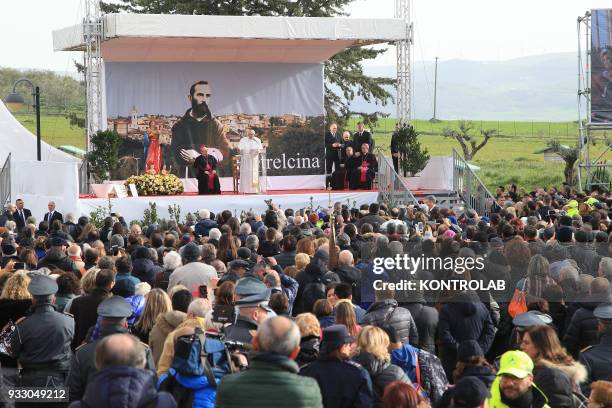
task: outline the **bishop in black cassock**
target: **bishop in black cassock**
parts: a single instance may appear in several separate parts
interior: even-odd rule
[[[220,194],[220,187],[219,178],[216,171],[217,165],[217,161],[215,157],[208,154],[208,151],[205,145],[201,145],[199,150],[200,150],[201,155],[196,158],[194,162],[194,165],[198,182],[198,194],[202,195],[205,194]]]

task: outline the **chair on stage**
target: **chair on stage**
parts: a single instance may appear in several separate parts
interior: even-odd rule
[[[238,185],[239,187],[240,171],[240,160],[241,156],[239,155],[233,155],[235,156],[231,156],[231,164],[233,183],[233,192],[237,194],[239,190]]]

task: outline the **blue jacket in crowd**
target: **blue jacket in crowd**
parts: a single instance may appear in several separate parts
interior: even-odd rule
[[[178,373],[171,367],[169,373],[165,373],[160,376],[158,383],[160,389],[168,390],[175,398],[179,406],[183,407],[204,408],[214,408],[216,397],[216,387],[210,385],[206,376],[191,376]]]

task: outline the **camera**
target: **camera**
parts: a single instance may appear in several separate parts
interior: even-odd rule
[[[233,324],[236,319],[236,315],[235,306],[231,305],[219,304],[215,304],[213,308],[213,312],[212,317],[213,322],[224,324]]]
[[[248,343],[246,343],[235,341],[227,340],[223,340],[223,343],[227,349],[230,353],[236,352],[243,353],[247,353],[252,350],[252,345]]]
[[[217,340],[223,343],[223,345],[228,352],[232,353],[236,352],[245,354],[252,350],[252,345],[248,343],[230,340],[225,339],[225,335],[221,333],[216,332],[206,331],[205,334],[206,338],[209,338]]]

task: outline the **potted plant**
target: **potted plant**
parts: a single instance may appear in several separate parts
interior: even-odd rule
[[[99,131],[91,137],[90,142],[91,149],[86,155],[86,160],[88,161],[89,171],[94,182],[90,185],[96,196],[106,198],[112,190],[114,186],[111,184],[102,184],[104,180],[109,180],[111,172],[117,166],[119,145],[121,140],[119,134],[113,130]]]

